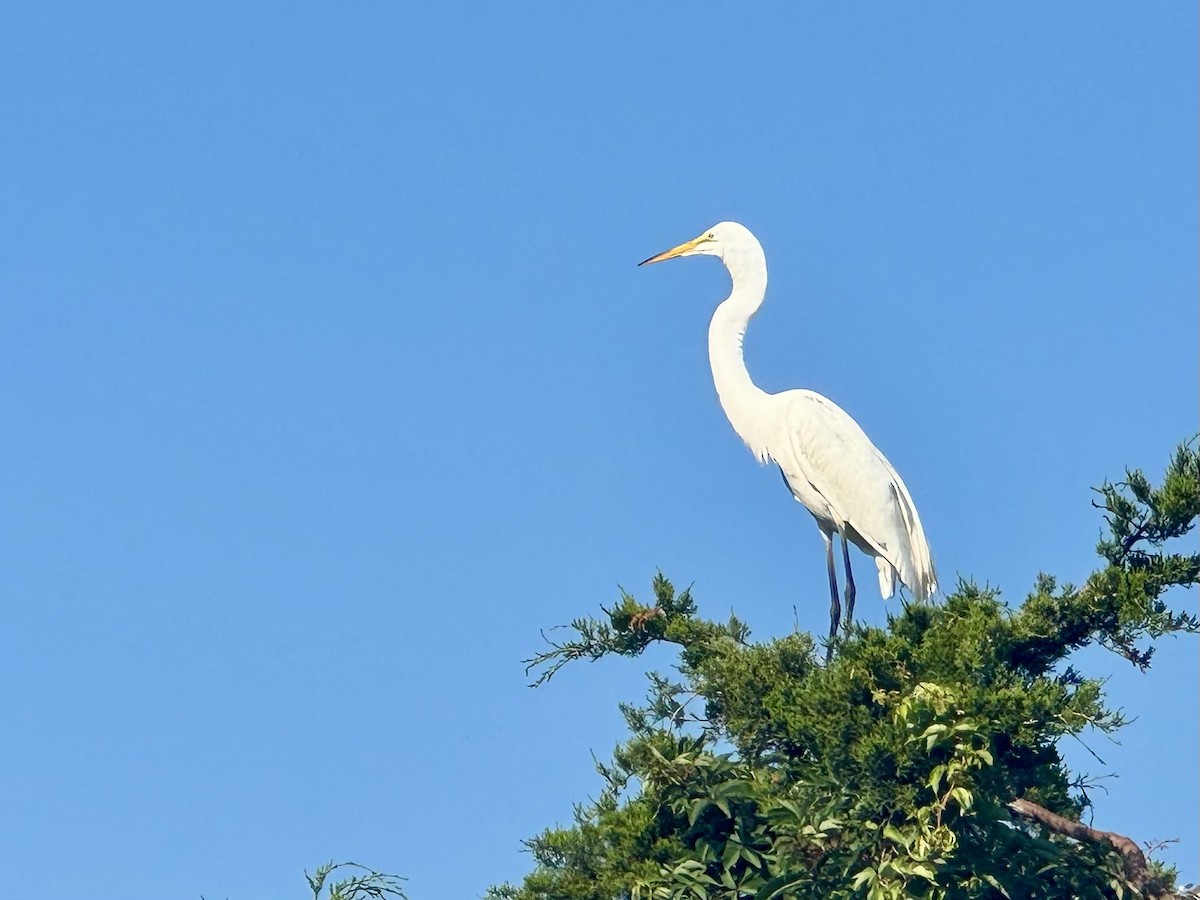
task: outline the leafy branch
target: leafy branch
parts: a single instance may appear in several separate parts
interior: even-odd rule
[[[1196,437],[1178,446],[1158,488],[1153,486],[1141,471],[1127,469],[1125,481],[1104,484],[1095,491],[1102,497],[1092,505],[1103,510],[1110,533],[1097,544],[1097,551],[1108,564],[1091,575],[1080,589],[1064,584],[1060,589],[1052,577],[1042,575],[1022,608],[1018,625],[1021,637],[1015,651],[1022,664],[1034,671],[1046,671],[1078,647],[1095,642],[1117,653],[1142,670],[1149,667],[1154,648],[1138,643],[1176,633],[1200,633],[1200,619],[1191,614],[1171,610],[1161,596],[1173,587],[1192,587],[1200,582],[1200,553],[1171,551],[1166,544],[1191,532],[1200,514],[1200,455]]]
[[[580,659],[595,661],[607,655],[638,656],[653,642],[666,642],[697,650],[719,639],[745,645],[750,630],[733,616],[724,627],[695,618],[696,608],[689,589],[676,593],[670,581],[658,572],[653,581],[654,605],[643,605],[622,589],[620,602],[611,609],[600,606],[607,621],[594,618],[577,618],[569,626],[579,637],[558,643],[541,633],[550,649],[525,660],[527,675],[536,669],[543,669],[531,686],[536,687],[547,682],[567,663]]]
[[[349,869],[357,873],[328,885],[328,891],[325,900],[389,900],[407,900],[400,883],[404,879],[378,872],[365,866],[352,862],[335,863],[331,861],[316,868],[313,874],[305,873],[305,877],[312,892],[313,900],[322,900],[322,892],[330,875],[338,870]]]

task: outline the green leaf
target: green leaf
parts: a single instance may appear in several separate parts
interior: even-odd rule
[[[937,794],[942,780],[946,773],[946,765],[939,763],[931,772],[928,782],[928,786]]]
[[[932,883],[936,883],[936,872],[928,866],[922,863],[918,863],[909,869],[911,873],[924,878]]]
[[[1010,895],[995,877],[989,873],[986,873],[982,876],[985,881],[1006,898],[1010,898]]]
[[[971,792],[965,788],[960,786],[952,789],[950,793],[951,798],[955,800],[964,811],[970,809],[973,802],[973,798]]]
[[[754,900],[782,900],[790,889],[802,884],[810,877],[808,872],[800,871],[787,873],[776,877],[768,881],[756,892]]]
[[[869,882],[873,883],[878,879],[878,874],[875,869],[867,867],[861,870],[854,876],[851,883],[851,887],[856,890],[860,889],[863,885]]]

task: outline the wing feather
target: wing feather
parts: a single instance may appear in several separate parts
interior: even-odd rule
[[[936,589],[933,567],[924,533],[912,498],[896,470],[871,441],[852,417],[830,400],[812,391],[798,390],[776,395],[783,408],[775,418],[782,432],[772,436],[769,448],[771,458],[778,463],[795,495],[821,521],[850,536],[866,552],[886,560],[915,595],[926,598]],[[887,579],[881,566],[881,589]]]

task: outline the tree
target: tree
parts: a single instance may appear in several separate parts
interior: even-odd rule
[[[1010,609],[993,590],[963,581],[941,604],[907,604],[881,628],[859,625],[835,643],[833,661],[823,666],[815,640],[803,632],[756,644],[737,618],[721,623],[699,618],[693,597],[658,575],[649,606],[626,594],[600,618],[576,619],[571,640],[551,644],[529,663],[543,685],[568,661],[637,655],[655,641],[678,645],[677,678],[651,673],[648,701],[622,707],[631,734],[598,769],[605,786],[597,801],[577,808],[574,826],[549,829],[527,842],[536,866],[521,884],[492,888],[492,900],[578,900],[696,898],[1027,898],[1161,896],[1171,890],[1175,872],[1149,861],[1135,840],[1081,822],[1090,805],[1087,780],[1068,771],[1056,747],[1061,738],[1093,729],[1109,733],[1123,725],[1122,715],[1105,706],[1101,681],[1078,672],[1068,661],[1072,652],[1091,643],[1105,646],[1142,670],[1150,667],[1156,638],[1200,629],[1196,617],[1171,610],[1162,598],[1169,589],[1198,583],[1200,554],[1179,552],[1173,542],[1191,529],[1200,513],[1200,458],[1194,441],[1179,447],[1157,488],[1137,470],[1096,490],[1109,535],[1097,546],[1103,564],[1079,588],[1042,575],[1019,608]]]

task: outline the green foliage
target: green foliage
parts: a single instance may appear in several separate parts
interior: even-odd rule
[[[400,883],[403,879],[378,872],[353,862],[335,863],[331,861],[316,868],[313,874],[304,873],[314,900],[390,900],[407,900]],[[348,869],[353,873],[339,881],[327,885],[328,878],[334,871]]]
[[[1137,471],[1098,490],[1110,533],[1098,548],[1104,564],[1079,589],[1042,575],[1021,608],[1010,610],[993,590],[962,582],[940,605],[908,604],[881,629],[859,625],[837,643],[833,661],[822,666],[815,641],[803,632],[756,644],[738,619],[722,624],[699,619],[689,591],[677,592],[661,574],[653,580],[654,604],[644,606],[625,593],[603,620],[578,619],[571,640],[556,642],[530,662],[544,684],[569,660],[638,655],[653,641],[679,645],[678,680],[653,673],[647,703],[623,708],[632,734],[599,769],[606,786],[596,803],[577,809],[574,826],[549,830],[528,842],[536,867],[521,885],[492,888],[493,900],[748,898],[1017,898],[1154,896],[1169,885],[1174,873],[1152,865],[1149,875],[1114,840],[1077,823],[1089,804],[1084,780],[1069,773],[1056,747],[1063,736],[1121,727],[1122,717],[1104,706],[1101,680],[1086,677],[1065,663],[1071,651],[1096,642],[1145,669],[1157,637],[1200,630],[1195,617],[1171,611],[1161,597],[1170,588],[1198,583],[1200,556],[1174,552],[1168,543],[1190,531],[1200,513],[1200,464],[1193,444],[1180,447],[1158,489]],[[1062,836],[1061,821],[1087,833],[1073,840]],[[1031,819],[1016,800],[1027,801],[1045,817]]]

